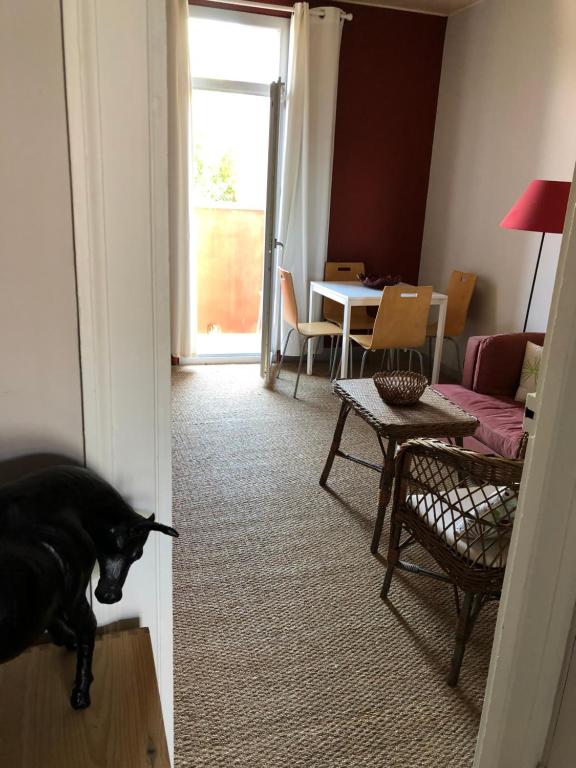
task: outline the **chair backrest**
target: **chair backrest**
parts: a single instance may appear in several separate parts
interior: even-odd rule
[[[447,291],[448,298],[445,331],[446,336],[456,337],[463,333],[470,303],[477,279],[477,275],[472,273],[467,273],[455,270],[452,274],[449,283]]]
[[[417,348],[423,345],[426,339],[426,331],[433,290],[431,286],[394,285],[385,287],[375,320],[371,345],[371,349],[392,349]]]
[[[285,321],[294,328],[298,330],[298,314],[297,303],[293,283],[292,272],[279,267],[279,272],[282,300],[283,316]]]
[[[365,266],[363,262],[339,262],[327,261],[325,265],[324,278],[327,281],[335,281],[346,282],[357,281],[357,275],[365,272]],[[343,306],[337,302],[330,299],[324,299],[323,306],[323,313],[324,319],[339,323],[341,323],[343,318]]]
[[[358,281],[357,274],[363,274],[365,270],[365,266],[363,262],[337,262],[327,261],[325,265],[324,279],[328,281],[338,281],[343,282]]]

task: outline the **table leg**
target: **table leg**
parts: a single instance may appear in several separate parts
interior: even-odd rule
[[[378,504],[377,513],[372,542],[370,549],[372,554],[376,554],[378,551],[386,509],[390,501],[395,469],[396,440],[389,438],[387,447],[384,453],[384,460],[380,479]]]
[[[431,384],[435,384],[438,383],[442,357],[442,352],[444,337],[445,325],[447,309],[447,299],[444,299],[439,305],[439,312],[434,353],[434,358],[432,371]]]
[[[330,450],[319,482],[322,487],[325,487],[329,475],[333,464],[334,459],[340,445],[343,429],[348,415],[352,407],[347,402],[342,402],[340,412],[336,426]]]
[[[308,322],[313,322],[314,318],[315,302],[319,295],[313,289],[313,285],[310,285],[309,302]],[[314,338],[310,338],[307,344],[307,367],[306,369],[307,375],[311,375],[313,368],[313,347],[315,339]]]
[[[345,379],[348,375],[348,362],[349,350],[350,328],[351,308],[350,304],[347,300],[343,305],[343,328],[342,345],[341,368],[341,378]]]

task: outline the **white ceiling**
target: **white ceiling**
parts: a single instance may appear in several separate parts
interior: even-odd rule
[[[368,5],[414,11],[444,16],[453,14],[465,8],[476,4],[482,0],[347,0],[345,1],[357,4]]]

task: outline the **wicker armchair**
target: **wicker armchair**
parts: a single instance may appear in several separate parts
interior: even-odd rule
[[[387,598],[395,568],[426,575],[453,584],[458,615],[454,650],[447,682],[451,687],[457,684],[466,644],[481,608],[489,599],[499,599],[503,580],[523,465],[522,461],[483,455],[435,440],[414,440],[405,444],[397,456],[396,480],[392,511],[387,569],[381,594],[382,599]],[[431,571],[400,559],[401,552],[413,543],[418,543],[430,554],[441,570]],[[459,590],[463,592],[463,601],[460,605]]]

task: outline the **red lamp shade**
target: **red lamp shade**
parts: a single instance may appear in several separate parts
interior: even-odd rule
[[[564,224],[571,184],[567,181],[533,180],[499,225],[504,228],[545,233],[562,233]]]

